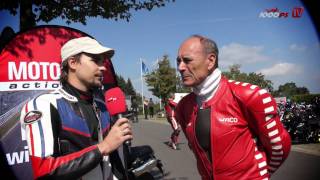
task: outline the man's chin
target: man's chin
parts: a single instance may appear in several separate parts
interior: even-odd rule
[[[98,88],[102,87],[102,83],[100,82],[96,82],[92,84],[92,88]]]
[[[183,84],[185,87],[192,87],[194,83],[192,82],[184,81]]]

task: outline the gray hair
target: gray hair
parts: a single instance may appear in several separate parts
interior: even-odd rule
[[[207,55],[212,53],[216,55],[216,60],[214,69],[215,68],[219,67],[218,66],[218,60],[219,52],[218,47],[215,41],[212,40],[204,36],[200,35],[196,35],[198,34],[190,36],[190,38],[195,38],[199,39],[201,44],[203,47],[204,53]]]

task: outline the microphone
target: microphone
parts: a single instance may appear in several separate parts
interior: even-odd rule
[[[115,87],[110,89],[105,92],[105,99],[106,107],[109,112],[110,115],[113,116],[117,116],[118,119],[123,117],[123,113],[127,112],[126,111],[126,107],[125,96],[123,92],[119,87]],[[130,143],[130,141],[126,141],[125,144],[129,145]]]
[[[119,87],[115,87],[110,89],[105,92],[105,101],[106,107],[109,112],[110,115],[113,116],[117,116],[118,119],[123,117],[123,115],[122,114],[126,112],[126,107],[125,96],[123,92]],[[123,165],[124,166],[126,171],[125,172],[126,179],[128,179],[128,173],[127,175],[128,166],[128,162],[127,157],[129,154],[131,150],[130,149],[131,142],[128,140],[124,142],[124,145],[122,150],[123,156],[122,158],[120,157],[121,160]]]
[[[111,116],[117,116],[118,120],[120,118],[122,118],[122,114],[126,112],[126,107],[125,96],[123,92],[119,87],[115,87],[110,89],[105,92],[105,99],[106,107],[108,111]]]

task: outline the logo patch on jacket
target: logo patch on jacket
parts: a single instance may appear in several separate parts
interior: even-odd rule
[[[219,118],[219,121],[222,122],[235,123],[239,122],[238,121],[238,118],[232,117],[227,117],[225,118]]]
[[[37,121],[41,119],[42,115],[42,112],[35,110],[31,111],[30,111],[25,115],[24,119],[24,123],[29,124],[30,124]]]

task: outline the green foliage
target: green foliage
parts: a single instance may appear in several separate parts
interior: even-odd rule
[[[189,93],[193,90],[191,88],[184,86],[181,80],[178,80],[178,82],[176,88],[176,92],[179,93]]]
[[[135,105],[133,106],[142,107],[142,103],[141,96],[139,93],[137,93],[133,86],[131,81],[129,77],[127,80],[127,82],[121,75],[117,75],[116,73],[116,78],[118,85],[118,86],[124,93],[128,98],[130,96],[132,106],[134,103]]]
[[[126,94],[127,89],[127,85],[126,82],[122,76],[120,75],[116,75],[116,79],[119,87],[126,95],[127,93]]]
[[[139,114],[142,114],[143,113],[142,104],[142,97],[140,93],[136,93],[136,95],[131,97],[134,98],[135,103],[137,103],[139,110]]]
[[[273,93],[274,96],[283,97],[283,96],[291,98],[292,96],[297,95],[302,95],[309,94],[309,90],[305,87],[297,87],[295,83],[294,82],[291,82],[287,83],[283,84],[285,85],[280,85],[278,89],[278,90]]]
[[[120,75],[116,75],[116,79],[119,87],[127,96],[131,95],[129,96],[135,96],[136,94],[136,92],[131,82],[130,78],[129,77],[127,81],[125,81],[125,79]]]
[[[265,89],[269,89],[267,90],[271,92],[273,91],[273,84],[270,80],[266,80],[263,74],[259,73],[258,74],[253,72],[249,73],[249,74],[241,72],[240,71],[240,67],[242,67],[238,64],[234,64],[229,67],[229,71],[221,73],[229,79],[235,80],[238,81],[250,83],[258,86]]]
[[[128,95],[133,95],[133,97],[136,93],[131,81],[129,77],[127,80],[126,86],[126,90]]]
[[[248,74],[246,73],[240,72],[240,67],[242,67],[238,64],[234,64],[229,67],[229,71],[223,73],[227,78],[243,82],[246,82],[257,85],[262,88],[268,89],[272,94],[273,96],[277,97],[281,97],[285,96],[290,98],[295,95],[300,95],[309,94],[309,90],[305,87],[297,87],[295,83],[293,82],[285,83],[284,85],[280,85],[278,89],[278,90],[273,91],[273,87],[272,85],[273,83],[269,80],[265,80],[264,75],[260,73],[256,73],[252,72]]]
[[[291,97],[292,101],[299,103],[304,102],[308,103],[306,104],[311,104],[313,100],[317,97],[320,97],[320,94],[303,94],[301,95],[294,95]]]
[[[68,25],[72,22],[78,23],[77,22],[81,23],[85,25],[88,17],[100,17],[106,19],[112,19],[116,20],[123,19],[129,21],[132,15],[133,11],[143,10],[147,10],[151,11],[153,8],[157,8],[165,6],[165,4],[170,2],[174,2],[175,0],[106,0],[90,0],[62,1],[26,0],[2,0],[0,4],[0,10],[8,10],[12,15],[16,15],[19,9],[22,15],[20,21],[20,29],[23,30],[35,26],[36,22],[43,21],[47,23],[52,20],[59,17],[63,19]]]
[[[158,63],[158,69],[153,70],[150,74],[146,75],[145,78],[147,84],[154,96],[158,97],[160,99],[166,98],[170,93],[175,93],[176,91],[176,85],[179,81],[177,77],[176,76],[175,68],[170,67],[170,62],[167,55],[164,55],[162,61],[161,59]]]

